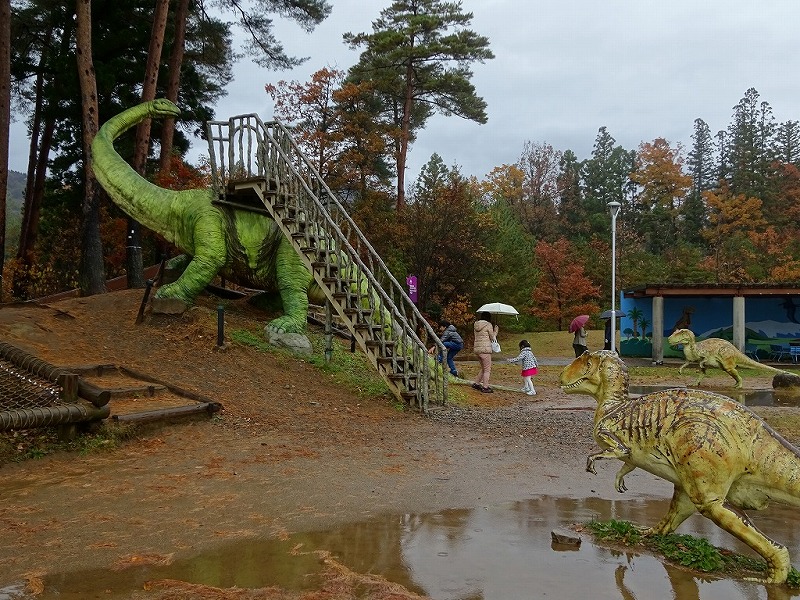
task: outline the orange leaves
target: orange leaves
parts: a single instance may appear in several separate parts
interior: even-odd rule
[[[682,172],[683,161],[680,145],[674,150],[664,138],[657,138],[651,143],[640,143],[636,161],[636,168],[630,175],[630,180],[643,187],[642,191],[636,199],[647,208],[658,206],[670,209],[675,209],[692,185],[692,178]]]
[[[184,162],[182,158],[176,154],[170,156],[168,167],[159,171],[154,178],[154,183],[160,187],[173,190],[183,190],[210,187],[210,169],[207,163],[195,167]]]
[[[560,330],[564,329],[577,314],[590,314],[599,312],[598,301],[600,297],[600,288],[594,285],[584,271],[583,263],[569,240],[562,238],[552,243],[539,240],[535,252],[537,265],[540,269],[541,275],[532,293],[534,307],[531,312],[537,317],[556,326]]]

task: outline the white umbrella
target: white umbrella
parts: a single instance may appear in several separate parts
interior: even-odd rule
[[[492,314],[515,315],[519,314],[517,310],[513,306],[497,302],[483,304],[476,312],[488,312]]]

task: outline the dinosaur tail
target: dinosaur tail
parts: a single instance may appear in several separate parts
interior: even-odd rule
[[[771,366],[752,359],[744,354],[737,357],[737,366],[757,370],[767,371],[775,373],[790,373],[788,372]]]
[[[763,438],[763,443],[755,445],[754,452],[760,464],[760,470],[764,479],[764,490],[768,495],[770,499],[795,506],[800,506],[800,451],[767,425],[763,434],[770,436]]]

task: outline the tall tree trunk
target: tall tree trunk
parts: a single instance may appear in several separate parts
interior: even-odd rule
[[[169,0],[157,0],[156,4],[147,62],[141,97],[142,102],[153,100],[155,96],[158,73],[168,14]],[[140,225],[135,219],[128,217],[127,269],[127,280],[129,288],[140,288],[145,286],[143,271],[143,259],[142,254]],[[147,119],[138,124],[132,167],[144,177],[146,169],[146,162],[149,150],[151,119]]]
[[[10,0],[0,0],[0,301],[3,301],[3,293],[2,278],[5,259],[6,221],[6,210],[8,173],[10,114],[10,30],[11,8]]]
[[[40,149],[41,124],[43,117],[42,107],[43,101],[43,74],[41,68],[36,76],[35,93],[35,106],[32,121],[28,162],[21,229],[17,258],[27,262],[32,247],[28,240],[28,233],[31,226],[31,215],[33,207],[33,196],[37,162]]]
[[[186,26],[189,10],[189,0],[179,0],[174,18],[175,30],[173,46],[170,54],[168,79],[166,91],[166,98],[177,104],[181,71],[185,49],[185,40]],[[160,155],[160,169],[164,170],[169,167],[173,144],[175,125],[175,120],[171,118],[163,120],[162,129]]]
[[[105,272],[99,226],[100,222],[99,211],[100,197],[99,188],[92,169],[92,154],[91,145],[99,127],[98,105],[96,79],[92,57],[91,12],[91,0],[76,0],[76,54],[81,96],[83,157],[85,185],[82,213],[82,256],[80,274],[81,291],[84,296],[105,292]]]
[[[412,66],[408,64],[406,71],[405,94],[401,119],[400,146],[400,150],[397,161],[397,198],[396,209],[399,210],[405,205],[405,174],[409,140],[410,139],[411,115],[413,108],[413,99],[414,87]]]
[[[31,187],[26,190],[25,211],[22,227],[20,245],[18,256],[27,264],[29,263],[37,240],[40,210],[44,195],[48,162],[55,126],[55,117],[48,116],[41,135],[31,139],[31,143],[38,146],[31,151],[30,159],[35,161],[32,166],[29,165],[28,183]]]

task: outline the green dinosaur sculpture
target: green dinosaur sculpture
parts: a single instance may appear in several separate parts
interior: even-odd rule
[[[588,456],[586,470],[595,474],[594,462],[599,459],[616,458],[624,463],[616,475],[615,486],[620,493],[626,491],[624,476],[638,467],[673,483],[674,493],[667,513],[658,524],[646,531],[646,535],[671,533],[696,510],[763,556],[767,564],[767,583],[783,583],[791,567],[788,550],[761,533],[741,511],[747,509],[763,510],[771,500],[800,507],[800,452],[746,407],[728,397],[701,390],[671,389],[632,398],[628,396],[629,378],[626,365],[611,351],[599,350],[577,358],[561,372],[560,381],[563,392],[592,395],[597,402],[594,420],[594,437],[602,450]]]
[[[92,166],[96,177],[115,203],[126,213],[179,248],[186,255],[172,259],[168,267],[183,270],[177,281],[158,287],[154,299],[172,299],[186,307],[192,304],[197,296],[218,274],[241,285],[280,293],[284,314],[269,323],[268,328],[271,332],[300,333],[305,332],[310,293],[315,302],[322,303],[324,299],[312,276],[274,221],[262,214],[212,204],[213,194],[212,189],[198,189],[175,191],[160,188],[139,175],[119,156],[114,147],[114,140],[144,119],[150,118],[179,117],[180,111],[171,101],[157,99],[133,107],[109,119],[99,130],[92,144]]]
[[[699,363],[700,375],[695,385],[699,385],[706,374],[707,367],[720,368],[736,380],[734,388],[742,388],[742,379],[737,370],[737,366],[779,373],[793,374],[761,363],[750,358],[737,349],[732,343],[720,338],[708,338],[697,342],[694,333],[687,329],[678,329],[668,337],[668,343],[673,346],[682,344],[686,362],[679,369],[679,374],[683,374],[683,369],[692,363]]]

